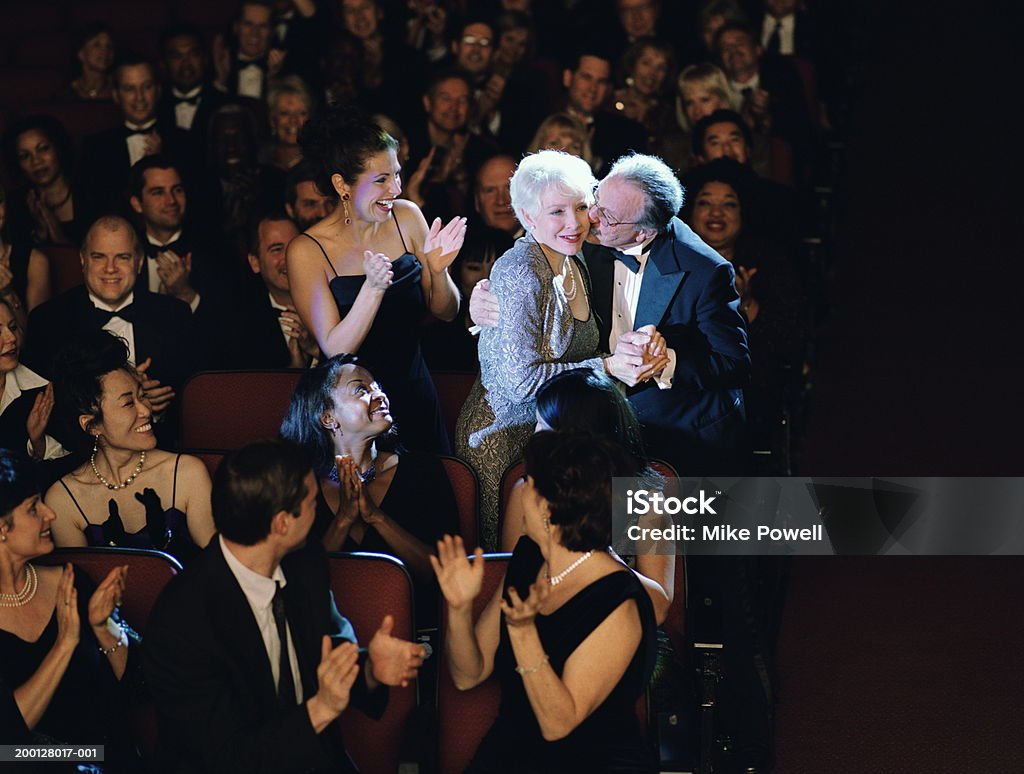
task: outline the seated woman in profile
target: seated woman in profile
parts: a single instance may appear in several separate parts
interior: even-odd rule
[[[64,352],[63,368],[55,384],[58,415],[66,421],[83,463],[58,481],[46,492],[46,504],[58,514],[52,529],[58,546],[119,546],[165,550],[184,561],[207,544],[214,533],[210,500],[211,482],[205,466],[199,458],[158,450],[153,427],[153,411],[145,397],[137,374],[128,361],[128,351],[123,341],[102,330]]]
[[[657,771],[642,738],[634,704],[648,682],[655,658],[655,625],[652,605],[639,580],[608,550],[611,537],[611,477],[641,471],[623,448],[588,433],[544,432],[532,436],[525,450],[526,480],[523,496],[526,535],[518,543],[504,579],[474,626],[471,604],[482,588],[484,556],[479,548],[471,565],[461,539],[446,537],[432,562],[447,605],[447,658],[456,687],[466,691],[495,674],[501,683],[502,699],[498,716],[467,770],[480,772]]]
[[[660,488],[661,478],[650,466],[640,433],[640,426],[630,404],[611,379],[590,369],[575,369],[553,376],[537,392],[536,417],[536,431],[588,431],[624,447],[645,479],[651,480],[653,488]],[[663,623],[673,598],[674,588],[675,556],[637,551],[635,568],[651,599],[658,624]],[[525,531],[525,514],[523,498],[526,481],[520,480],[513,489],[507,502],[502,523],[501,551],[511,551]]]
[[[5,449],[0,451],[0,716],[4,743],[42,744],[75,743],[103,744],[109,771],[133,771],[134,756],[129,734],[128,693],[140,679],[133,640],[115,612],[125,588],[127,565],[114,568],[97,588],[86,575],[67,565],[63,567],[36,566],[33,561],[53,551],[51,529],[55,513],[42,501],[28,460]],[[48,763],[46,771],[77,771],[77,767]]]
[[[416,582],[433,586],[429,547],[442,535],[456,530],[456,506],[447,475],[439,459],[431,455],[408,452],[400,453],[388,398],[372,374],[351,355],[341,354],[302,374],[281,427],[281,436],[313,450],[319,485],[316,520],[309,539],[320,539],[328,551],[366,551],[390,554],[404,561]]]

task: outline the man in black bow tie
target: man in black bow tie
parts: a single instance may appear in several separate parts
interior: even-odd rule
[[[161,121],[189,133],[197,139],[196,147],[203,148],[211,117],[225,100],[225,96],[206,80],[208,60],[202,32],[194,25],[180,24],[166,29],[161,36],[161,69],[166,85],[160,102],[159,111]]]
[[[158,153],[187,157],[192,151],[186,136],[172,124],[168,125],[158,119],[157,112],[160,88],[155,69],[149,61],[132,54],[125,54],[114,68],[114,98],[121,110],[124,120],[122,125],[87,137],[83,144],[83,157],[80,178],[88,195],[82,198],[89,208],[84,217],[88,222],[103,214],[119,210],[130,167],[145,156]]]
[[[217,88],[230,95],[249,98],[261,103],[267,92],[268,81],[279,73],[284,62],[285,51],[272,47],[272,20],[273,10],[270,3],[263,0],[243,0],[232,26],[234,45],[229,47],[221,35],[214,38],[213,53]]]
[[[195,350],[191,315],[187,305],[176,299],[147,292],[136,284],[143,256],[135,229],[125,219],[115,216],[104,216],[95,222],[87,232],[81,250],[84,283],[37,307],[30,316],[31,331],[24,359],[35,370],[52,378],[59,364],[54,361],[55,354],[68,339],[83,331],[107,330],[127,341],[131,363],[135,363],[143,377],[143,389],[155,412],[166,412],[177,390],[192,371]],[[161,422],[162,441],[173,422]]]
[[[684,475],[740,475],[745,464],[743,387],[749,377],[750,361],[745,328],[731,266],[675,216],[683,202],[683,190],[669,167],[656,157],[637,154],[618,159],[597,190],[591,213],[591,242],[583,251],[593,284],[592,308],[597,317],[604,350],[628,356],[607,360],[611,374],[628,386],[628,397],[640,420],[649,452],[655,457],[669,461]],[[654,378],[638,383],[634,375],[644,355],[643,338],[636,332],[653,330],[665,338],[669,362]],[[478,324],[496,324],[496,299],[475,289],[469,312]]]

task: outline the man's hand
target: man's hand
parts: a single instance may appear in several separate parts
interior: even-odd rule
[[[192,264],[192,253],[190,252],[181,257],[173,251],[168,250],[157,254],[157,273],[161,280],[159,293],[169,295],[189,303],[193,300],[196,294],[189,282]]]
[[[161,414],[168,408],[175,395],[172,387],[163,385],[160,381],[149,377],[147,372],[153,362],[151,356],[135,367],[140,380],[144,397],[150,405],[154,413]]]
[[[280,72],[283,66],[287,51],[279,48],[271,48],[268,54],[267,61],[267,78],[275,78]]]
[[[500,305],[497,296],[490,292],[491,283],[489,279],[484,279],[477,282],[471,294],[469,306],[469,314],[473,323],[482,327],[496,327],[499,320]]]
[[[411,679],[415,679],[418,670],[426,655],[424,648],[420,645],[393,637],[391,633],[394,626],[394,618],[390,615],[386,615],[369,645],[369,672],[373,679],[386,685],[406,687]]]
[[[321,355],[317,342],[303,323],[293,307],[289,307],[287,311],[282,312],[280,316],[288,341],[288,346],[291,357],[290,367],[305,368],[312,358],[317,358]]]
[[[348,706],[350,698],[351,688],[359,672],[358,659],[358,648],[354,643],[346,642],[332,649],[330,637],[324,636],[322,642],[322,652],[321,661],[317,669],[319,690],[307,703],[307,708],[313,728],[318,733],[337,718]]]
[[[143,156],[146,156],[159,154],[162,149],[162,138],[156,130],[152,130],[145,136]]]

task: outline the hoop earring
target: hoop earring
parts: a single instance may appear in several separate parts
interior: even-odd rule
[[[352,220],[348,203],[350,196],[347,192],[341,197],[343,209],[344,216],[344,221],[345,225],[351,225]]]

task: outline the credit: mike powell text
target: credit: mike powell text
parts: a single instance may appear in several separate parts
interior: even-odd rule
[[[806,528],[776,528],[759,524],[753,532],[747,528],[737,528],[727,524],[703,525],[700,529],[700,538],[696,527],[677,525],[661,528],[643,528],[638,525],[633,525],[627,528],[627,537],[634,541],[690,542],[700,540],[704,542],[747,542],[754,541],[785,542],[820,542],[824,540],[822,524]]]

